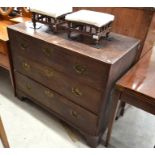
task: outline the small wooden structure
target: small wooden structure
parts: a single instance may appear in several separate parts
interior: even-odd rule
[[[59,9],[55,9],[49,8],[49,11],[48,8],[30,8],[30,10],[32,13],[32,20],[34,29],[38,28],[36,24],[36,22],[42,23],[44,24],[48,24],[51,28],[53,31],[54,32],[58,32],[59,27],[63,24],[65,23],[65,15],[71,12],[72,12],[72,8],[69,8],[61,10],[59,7]]]
[[[84,10],[82,10],[66,15],[65,19],[67,20],[68,26],[68,37],[71,38],[71,32],[77,32],[80,34],[84,35],[89,36],[96,40],[97,45],[98,44],[100,39],[104,37],[104,38],[108,38],[111,28],[112,23],[114,19],[114,16],[110,14],[105,13],[101,13],[94,11]],[[88,18],[89,17],[91,18]]]

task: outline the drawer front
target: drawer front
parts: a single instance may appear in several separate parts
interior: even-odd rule
[[[74,79],[67,76],[63,73],[57,71],[52,68],[38,63],[30,60],[31,59],[24,58],[20,56],[16,56],[13,61],[14,61],[14,66],[15,70],[41,83],[49,88],[56,91],[64,96],[78,104],[83,107],[97,114],[99,110],[99,103],[101,102],[102,92],[88,86]]]
[[[0,41],[0,53],[7,54],[7,43],[2,41]]]
[[[97,123],[97,116],[80,107],[63,97],[59,95],[51,90],[24,76],[19,73],[15,72],[16,89],[17,89],[23,92],[27,95],[34,99],[47,108],[55,112],[65,119],[67,121],[68,121],[77,127],[83,130],[88,132],[88,133],[92,134],[96,131],[95,130]]]
[[[76,52],[69,50],[63,48],[46,42],[42,40],[34,38],[30,36],[22,34],[22,33],[11,31],[11,37],[10,35],[11,42],[11,46],[13,54],[13,55],[17,55],[21,54],[25,57],[28,57],[34,60],[44,64],[52,67],[55,69],[70,75],[71,76],[78,79],[79,80],[84,82],[91,86],[96,88],[97,89],[101,89],[105,86],[107,77],[108,75],[108,67],[103,64],[87,57],[81,55]],[[12,36],[17,36],[16,38]]]

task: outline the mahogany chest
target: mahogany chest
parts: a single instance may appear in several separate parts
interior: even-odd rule
[[[93,147],[97,146],[105,130],[106,130],[111,106],[109,101],[113,87],[117,79],[123,75],[137,60],[138,52],[139,40],[114,33],[111,33],[111,41],[105,40],[100,44],[104,44],[98,49],[89,45],[67,39],[59,34],[55,35],[51,34],[47,27],[43,25],[40,29],[35,30],[29,27],[27,22],[8,27],[8,31],[10,42],[10,57],[12,73],[14,84],[15,95],[20,99],[27,98],[38,104],[79,131],[84,135],[88,144]]]

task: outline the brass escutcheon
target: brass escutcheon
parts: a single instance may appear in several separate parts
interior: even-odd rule
[[[47,69],[44,70],[45,76],[49,78],[54,76],[54,74],[53,70]]]
[[[44,92],[46,96],[50,97],[51,99],[54,95],[51,91],[47,90],[46,90]]]
[[[82,65],[78,64],[77,63],[74,67],[75,71],[79,74],[83,74],[86,70],[86,67]]]
[[[77,96],[82,96],[82,92],[77,88],[72,88],[72,93]]]
[[[76,111],[71,110],[71,114],[74,118],[78,119],[79,116]]]
[[[25,71],[26,69],[26,71],[30,70],[30,65],[28,63],[24,62],[23,61],[22,65]]]
[[[52,50],[48,48],[43,48],[42,50],[45,55],[49,57],[50,55],[51,57]]]
[[[22,50],[24,50],[29,46],[24,43],[21,43],[20,45]]]
[[[30,85],[28,84],[26,84],[26,89],[28,89],[30,91],[32,89]]]

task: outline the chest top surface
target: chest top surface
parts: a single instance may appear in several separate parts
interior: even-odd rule
[[[129,52],[136,46],[139,44],[139,40],[134,38],[129,37],[114,33],[112,33],[110,34],[111,38],[111,41],[105,40],[102,42],[103,46],[99,49],[92,47],[86,44],[75,41],[70,40],[66,39],[63,37],[61,37],[61,34],[53,35],[52,32],[50,32],[48,27],[44,25],[41,26],[41,28],[34,30],[32,27],[32,26],[31,22],[27,22],[25,23],[21,23],[11,26],[9,26],[9,29],[14,30],[19,32],[30,36],[47,42],[66,49],[70,50],[71,52],[75,52],[76,54],[80,54],[85,56],[96,60],[102,62],[110,64],[112,64],[114,63],[124,56]]]
[[[154,48],[151,50],[146,54],[143,57],[130,71],[117,82],[118,86],[126,88],[136,92],[137,93],[148,96],[154,98],[155,98],[155,63],[155,45]]]

